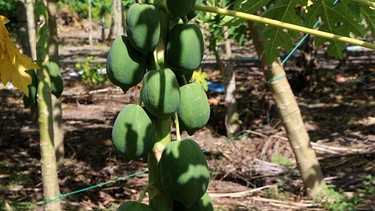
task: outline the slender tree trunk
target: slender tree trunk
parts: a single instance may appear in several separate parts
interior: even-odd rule
[[[92,14],[91,9],[92,3],[91,5],[91,0],[88,0],[88,8],[89,24],[89,40],[90,50],[92,50],[93,40],[92,35],[93,37],[92,32]]]
[[[264,68],[263,69],[266,80],[269,82],[269,88],[277,107],[278,112],[282,119],[292,149],[295,155],[298,167],[307,192],[311,196],[315,196],[321,192],[325,183],[323,175],[318,161],[315,152],[310,143],[310,139],[303,122],[300,110],[285,74],[285,72],[281,64],[278,60],[273,62],[273,64],[269,68],[266,63],[266,56],[264,53],[264,40],[260,39],[259,34],[259,28],[254,28],[250,22],[250,28],[254,44],[260,59],[261,64]]]
[[[18,29],[19,37],[20,37],[21,45],[23,53],[29,56],[35,61],[36,59],[36,31],[35,27],[34,6],[34,2],[31,0],[17,0],[17,14],[18,14],[17,18],[20,25]],[[37,104],[30,104],[30,113],[32,120],[37,121]]]
[[[39,66],[42,68],[37,71],[38,80],[39,78],[37,93],[39,120],[40,146],[41,146],[41,158],[42,178],[44,199],[49,202],[45,205],[45,210],[50,210],[57,211],[61,210],[60,200],[58,200],[59,192],[59,185],[57,171],[56,155],[54,145],[53,116],[51,94],[51,83],[48,70],[48,64],[50,60],[49,55],[49,41],[50,36],[49,29],[49,21],[47,5],[47,1],[37,0],[35,10],[39,25],[37,33],[38,43],[37,53]]]
[[[113,32],[112,34],[117,37],[118,36],[124,33],[123,25],[123,19],[122,8],[122,4],[121,0],[113,0],[113,10],[112,14],[113,26]]]
[[[284,69],[279,61],[275,61],[271,68],[267,68],[264,72],[267,81],[270,81],[269,88],[275,101],[279,113],[282,119],[291,146],[295,154],[298,167],[306,189],[311,196],[315,196],[323,190],[324,178],[318,161],[315,152],[310,143],[310,139],[304,125],[299,107],[286,77]],[[277,79],[279,80],[272,80]]]
[[[29,57],[33,58],[31,54],[30,43],[28,32],[28,26],[27,19],[28,21],[26,10],[25,0],[19,0],[16,2],[17,6],[17,21],[19,22],[18,35],[20,39],[22,50],[24,55],[25,54],[29,56]]]
[[[35,1],[33,0],[25,0],[26,11],[27,17],[28,34],[29,38],[29,42],[31,54],[31,58],[34,60],[38,59],[37,58],[36,46],[37,42],[36,35],[36,24],[34,11],[34,7]]]
[[[61,98],[57,98],[53,95],[51,95],[53,112],[53,122],[54,140],[54,144],[56,153],[56,157],[58,164],[62,164],[64,160],[64,141],[63,124],[62,115]],[[56,15],[57,17],[57,9],[56,0],[48,0],[48,9],[49,19],[48,20],[50,38],[49,49],[50,62],[55,62],[58,66],[59,64],[58,37],[57,28]]]
[[[236,86],[235,73],[233,69],[232,53],[230,39],[229,41],[229,36],[228,27],[223,27],[224,32],[225,52],[225,56],[227,60],[226,64],[221,66],[221,71],[223,78],[223,84],[225,88],[225,103],[227,111],[225,118],[225,122],[227,133],[227,137],[232,138],[234,137],[240,128],[240,126],[237,121],[239,116],[237,102],[235,97],[236,93]]]

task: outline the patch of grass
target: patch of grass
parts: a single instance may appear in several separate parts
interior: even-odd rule
[[[285,157],[278,153],[274,153],[272,156],[271,161],[272,163],[279,164],[285,166],[291,166],[293,164],[291,160]]]
[[[313,204],[318,202],[322,204],[325,209],[335,211],[351,211],[357,210],[358,205],[370,203],[374,200],[375,196],[375,184],[374,186],[375,178],[369,174],[362,183],[362,186],[365,188],[356,191],[351,198],[347,197],[341,190],[338,191],[334,190],[335,186],[333,185],[326,185],[322,193],[317,196],[313,199]]]
[[[83,81],[89,83],[94,84],[94,85],[106,82],[108,78],[106,73],[105,75],[99,71],[105,67],[105,65],[97,62],[94,62],[94,57],[92,56],[88,56],[90,57],[87,57],[86,61],[77,63],[76,66],[77,69],[83,71],[82,75],[81,76]]]
[[[281,199],[288,199],[289,195],[289,193],[285,191],[284,186],[287,180],[288,180],[288,176],[285,176],[283,179],[276,183],[274,187],[270,187],[263,192],[264,196],[268,198]]]

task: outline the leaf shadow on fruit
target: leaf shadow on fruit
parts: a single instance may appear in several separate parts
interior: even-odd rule
[[[127,131],[125,139],[130,141],[128,141],[124,142],[126,143],[125,148],[127,153],[125,161],[127,162],[131,160],[135,161],[141,158],[142,158],[147,161],[147,156],[148,154],[151,150],[154,143],[154,141],[150,142],[151,139],[153,139],[150,134],[155,134],[155,128],[152,124],[148,124],[145,131],[149,134],[138,134],[137,129],[137,124],[133,124],[126,123],[125,126],[127,129]],[[134,119],[134,121],[138,121],[140,120]]]
[[[142,9],[138,15],[134,12],[127,17],[127,25],[128,27],[126,31],[129,37],[131,36],[133,40],[137,40],[136,43],[141,44],[143,49],[137,49],[139,47],[133,46],[140,52],[145,53],[152,52],[156,46],[159,41],[160,35],[160,20],[159,15],[156,9],[154,9],[149,5],[145,6],[145,9]],[[156,16],[150,19],[150,14],[154,14]],[[143,52],[142,51],[146,50],[148,52]],[[130,20],[136,18],[136,20]],[[133,24],[128,24],[131,22]]]
[[[183,211],[214,211],[211,199],[208,193],[206,192],[201,198],[196,201],[189,207],[185,207],[183,204],[176,201],[174,201],[173,208],[174,206],[174,210]]]
[[[192,203],[201,198],[206,191],[208,186],[210,176],[207,168],[207,164],[205,158],[198,145],[194,146],[187,142],[178,144],[177,148],[173,147],[171,150],[167,150],[163,152],[161,163],[161,172],[162,182],[167,194],[169,194],[171,198],[182,203],[188,207],[192,205]],[[189,140],[182,140],[175,143],[182,142]]]

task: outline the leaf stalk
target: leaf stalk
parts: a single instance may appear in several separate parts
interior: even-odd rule
[[[375,44],[374,44],[356,39],[351,38],[335,34],[321,31],[314,29],[309,28],[288,23],[276,20],[255,15],[220,8],[201,5],[194,5],[193,10],[204,12],[215,13],[217,14],[231,16],[237,18],[261,23],[275,26],[280,27],[286,29],[304,33],[337,41],[343,42],[364,47],[375,50]],[[354,1],[360,1],[356,0]]]

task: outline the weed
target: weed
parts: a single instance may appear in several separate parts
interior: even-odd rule
[[[326,185],[323,190],[322,193],[317,196],[313,199],[313,204],[318,202],[322,203],[323,207],[328,210],[341,211],[348,211],[355,210],[358,205],[374,200],[375,194],[375,184],[374,186],[375,178],[369,174],[362,183],[364,189],[356,191],[353,195],[353,197],[349,198],[340,191],[334,191],[335,185]]]
[[[82,71],[82,76],[81,74],[82,79],[84,82],[88,82],[94,84],[98,84],[106,81],[107,79],[107,74],[103,74],[100,72],[104,67],[104,65],[100,63],[96,62],[94,62],[94,58],[93,56],[89,56],[86,60],[87,61],[76,63],[76,68],[81,71]]]
[[[293,164],[291,160],[285,157],[278,153],[274,153],[272,156],[271,161],[273,163],[279,164],[285,166],[291,166]]]

